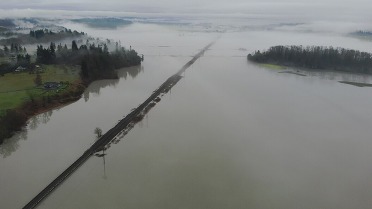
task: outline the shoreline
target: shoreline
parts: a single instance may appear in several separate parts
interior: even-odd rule
[[[278,70],[285,70],[296,69],[308,72],[330,72],[343,73],[355,75],[363,75],[372,76],[372,74],[370,73],[355,72],[348,70],[344,70],[332,68],[309,68],[301,66],[284,64],[277,63],[271,62],[258,62],[251,60],[247,60],[250,62],[256,65],[267,69]]]
[[[92,81],[86,83],[80,80],[73,84],[72,90],[66,93],[60,95],[56,95],[52,96],[50,101],[43,103],[42,99],[38,99],[34,101],[29,101],[25,102],[19,107],[13,109],[7,110],[12,113],[6,113],[0,120],[0,124],[6,122],[6,114],[16,114],[19,118],[18,122],[11,130],[7,129],[4,137],[0,135],[0,145],[6,140],[10,138],[24,127],[28,125],[29,120],[33,117],[46,112],[69,105],[79,100],[86,89]]]
[[[84,92],[89,86],[91,84],[96,81],[104,80],[109,79],[120,79],[116,73],[115,76],[110,75],[97,79],[88,79],[86,80],[80,79],[70,85],[71,90],[60,95],[56,95],[52,96],[50,101],[46,103],[41,100],[43,99],[38,99],[33,102],[28,100],[18,107],[10,110],[12,113],[16,114],[21,118],[19,123],[14,127],[12,127],[12,130],[5,130],[9,133],[5,133],[5,137],[0,134],[0,147],[4,141],[10,138],[24,127],[28,125],[29,120],[33,117],[46,112],[72,104],[79,100],[82,96]],[[0,119],[0,126],[4,121],[4,117]],[[138,66],[134,65],[132,66],[127,66],[129,67]],[[116,69],[118,70],[122,68]]]
[[[65,102],[61,102],[59,101],[56,103],[51,104],[38,110],[32,114],[31,114],[27,120],[27,121],[33,117],[47,112],[53,110],[64,107],[65,106],[69,105],[77,101],[82,97],[80,95],[79,97],[73,98],[70,100]]]

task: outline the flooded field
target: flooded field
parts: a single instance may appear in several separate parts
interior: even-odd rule
[[[92,157],[37,208],[213,208],[338,208],[369,208],[372,204],[372,139],[372,92],[370,88],[361,88],[338,81],[372,84],[372,77],[333,72],[307,72],[300,69],[282,69],[285,73],[248,62],[245,56],[252,51],[266,49],[273,45],[320,45],[345,47],[371,52],[372,43],[339,34],[274,30],[264,30],[256,27],[242,27],[238,30],[215,31],[194,26],[138,23],[112,30],[91,28],[75,23],[62,23],[67,27],[84,31],[93,36],[112,39],[133,48],[146,58],[141,66],[119,70],[120,80],[105,80],[92,83],[79,101],[70,105],[32,118],[25,130],[15,136],[0,147],[0,186],[1,208],[21,208],[87,149],[95,141],[94,128],[99,127],[105,132],[146,99],[158,86],[175,73],[206,45],[217,39],[215,44],[183,74],[183,78],[178,83],[126,136],[112,144],[105,157]]]

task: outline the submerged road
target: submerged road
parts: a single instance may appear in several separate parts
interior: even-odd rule
[[[170,77],[156,90],[151,95],[151,96],[136,108],[123,119],[114,127],[109,130],[88,149],[72,164],[65,170],[54,180],[48,185],[27,204],[22,209],[33,209],[50,194],[60,185],[71,175],[84,163],[94,154],[99,151],[105,149],[105,146],[109,143],[123,130],[132,124],[138,122],[138,118],[143,117],[143,114],[151,108],[151,104],[158,97],[163,93],[167,93],[182,77],[181,75],[198,59],[216,42],[212,42],[205,47],[197,54],[187,63],[175,74]]]

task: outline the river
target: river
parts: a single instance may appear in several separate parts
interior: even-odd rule
[[[133,48],[146,58],[141,66],[119,70],[120,79],[93,82],[79,101],[69,105],[32,118],[25,130],[15,136],[0,147],[0,200],[1,208],[21,208],[87,149],[95,141],[94,128],[99,127],[105,132],[146,99],[159,85],[176,72],[207,44],[217,39],[217,43],[185,72],[184,77],[125,137],[108,149],[105,158],[92,157],[37,208],[51,208],[228,208],[369,208],[372,204],[372,128],[372,89],[343,84],[337,81],[372,82],[372,77],[330,72],[326,73],[298,71],[308,76],[281,73],[251,63],[246,60],[247,53],[274,45],[328,45],[371,51],[371,43],[335,33],[309,32],[285,30],[268,30],[254,26],[239,30],[215,31],[203,26],[137,23],[115,29],[98,29],[72,23],[62,23],[70,28],[82,30],[93,36],[120,40],[124,46]]]

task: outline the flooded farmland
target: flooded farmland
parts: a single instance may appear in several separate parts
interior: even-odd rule
[[[86,150],[95,141],[94,128],[99,127],[105,132],[146,99],[158,86],[175,73],[206,45],[217,39],[215,44],[183,74],[183,78],[162,99],[125,137],[117,141],[107,151],[105,157],[92,157],[37,208],[243,208],[369,208],[372,204],[372,151],[372,108],[372,89],[359,87],[338,82],[372,83],[372,77],[332,72],[307,72],[300,69],[284,69],[295,73],[284,73],[247,62],[246,55],[252,51],[265,49],[273,45],[315,45],[338,46],[370,52],[372,43],[335,33],[307,32],[288,30],[268,30],[256,26],[222,30],[214,30],[193,25],[179,25],[136,23],[115,29],[98,29],[71,22],[62,24],[67,27],[82,30],[93,36],[112,39],[133,48],[145,57],[143,65],[118,71],[120,79],[98,81],[91,84],[80,100],[72,104],[32,118],[25,130],[0,146],[0,177],[2,188],[0,192],[2,208],[21,208]]]

